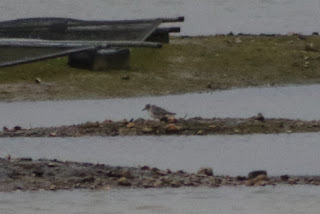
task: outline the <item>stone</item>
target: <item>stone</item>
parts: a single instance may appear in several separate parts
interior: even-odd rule
[[[108,185],[105,186],[101,189],[106,190],[110,190],[112,188]]]
[[[158,179],[153,183],[153,187],[159,188],[163,186],[162,183],[163,182],[159,179]]]
[[[139,169],[144,170],[150,170],[150,167],[148,166],[143,166]]]
[[[40,84],[42,82],[40,78],[35,78],[35,83]]]
[[[15,126],[14,129],[16,131],[22,130],[22,127],[18,126]]]
[[[79,182],[84,183],[93,183],[95,180],[95,178],[91,176],[89,176],[84,178]]]
[[[268,175],[262,174],[260,174],[255,177],[251,179],[246,181],[245,184],[247,186],[263,186],[267,185],[267,181],[270,179],[266,176]]]
[[[55,167],[59,166],[55,163],[52,162],[48,163],[48,167]]]
[[[57,135],[57,133],[55,132],[51,132],[49,136],[52,137],[56,137]]]
[[[153,129],[149,127],[145,127],[141,130],[145,133],[150,133],[154,130]]]
[[[203,167],[199,169],[197,173],[198,174],[200,175],[213,176],[213,169],[209,167]]]
[[[282,181],[288,181],[289,178],[291,178],[287,175],[281,175],[280,178]]]
[[[49,189],[52,191],[56,190],[56,186],[55,185],[51,185]]]
[[[264,180],[261,180],[256,182],[255,181],[254,186],[265,186],[269,183],[268,182]]]
[[[170,183],[170,186],[176,188],[181,187],[181,185],[182,185],[180,181],[175,181],[177,180],[173,181]]]
[[[253,171],[248,174],[247,179],[249,179],[249,180],[254,178],[262,174],[262,175],[266,175],[267,177],[267,172],[264,170],[255,170],[257,171]]]
[[[174,124],[168,124],[165,128],[166,131],[170,133],[171,132],[172,133],[173,132],[177,132],[181,130],[182,129]]]
[[[162,170],[159,170],[155,171],[156,174],[162,176],[166,175],[169,173],[166,171]]]
[[[203,130],[199,130],[198,132],[197,130],[197,135],[204,135],[204,131]]]
[[[238,181],[243,181],[247,179],[245,176],[237,176],[236,179]]]
[[[131,122],[130,122],[125,126],[128,128],[134,128],[135,127],[135,123]]]
[[[121,177],[118,181],[118,184],[124,186],[131,186],[131,182],[125,177]]]

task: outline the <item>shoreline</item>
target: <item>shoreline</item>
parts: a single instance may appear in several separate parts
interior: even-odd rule
[[[261,114],[260,114],[247,118],[215,118],[209,119],[197,117],[188,119],[164,117],[159,120],[152,120],[138,119],[130,121],[125,120],[119,121],[114,121],[106,119],[102,122],[87,122],[82,124],[54,127],[42,127],[26,129],[17,125],[11,129],[4,127],[0,133],[0,137],[73,137],[96,136],[147,136],[154,135],[158,136],[163,135],[184,135],[188,136],[195,135],[230,135],[235,134],[239,135],[254,134],[272,134],[287,133],[320,132],[320,120],[307,121],[281,118],[266,118]]]
[[[135,189],[156,188],[207,187],[212,188],[216,188],[224,186],[244,186],[248,187],[265,186],[290,185],[311,185],[320,186],[320,176],[295,176],[285,175],[268,177],[266,171],[252,171],[246,176],[222,176],[214,174],[212,168],[201,168],[195,173],[189,173],[182,170],[172,171],[169,169],[164,170],[153,167],[146,166],[136,167],[129,167],[111,166],[102,164],[84,163],[44,159],[33,160],[30,158],[12,158],[8,156],[5,158],[0,158],[0,168],[2,171],[0,179],[0,192],[23,191],[34,191],[45,190],[49,191],[64,190],[86,189],[102,191],[106,191],[112,189],[135,188]]]
[[[260,35],[244,34],[232,35],[224,35],[185,37],[170,37],[170,44],[164,44],[162,49],[145,49],[139,48],[131,49],[131,60],[129,69],[94,71],[68,67],[66,57],[0,69],[0,101],[23,101],[52,100],[121,98],[207,92],[221,90],[237,88],[312,84],[316,84],[320,82],[318,69],[320,65],[320,37],[316,35],[302,35],[298,34],[282,35]]]

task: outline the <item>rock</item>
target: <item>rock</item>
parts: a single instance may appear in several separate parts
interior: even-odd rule
[[[51,185],[49,189],[52,191],[56,190],[56,186],[55,185]]]
[[[248,186],[263,186],[267,185],[267,182],[269,179],[266,174],[260,174],[255,177],[251,179],[246,181],[245,185]]]
[[[197,173],[198,174],[200,175],[213,176],[213,169],[209,167],[203,167],[199,169]]]
[[[35,83],[40,84],[42,82],[40,78],[35,78]]]
[[[112,123],[114,121],[107,119],[102,122],[102,123],[109,124],[107,123]]]
[[[133,179],[134,177],[131,172],[130,170],[126,170],[128,171],[124,171],[122,174],[124,178],[125,177],[129,179]]]
[[[108,185],[105,186],[101,189],[106,190],[110,190],[112,188]]]
[[[57,133],[55,132],[51,132],[49,136],[52,137],[56,137],[57,135]]]
[[[131,186],[131,182],[125,177],[121,177],[118,181],[118,184],[124,186]]]
[[[166,131],[170,133],[175,132],[177,132],[181,130],[182,129],[174,124],[168,124],[165,128]]]
[[[145,127],[141,130],[145,133],[152,133],[153,129],[149,127]]]
[[[264,180],[261,180],[256,182],[255,181],[254,186],[265,186],[269,183],[268,182]]]
[[[135,123],[131,122],[130,122],[125,126],[128,128],[134,128],[135,127]]]
[[[162,183],[163,182],[159,179],[158,179],[153,183],[153,187],[159,188],[163,186]]]
[[[291,178],[287,175],[281,175],[280,178],[282,181],[288,181],[289,178]]]
[[[243,181],[247,179],[245,176],[237,176],[236,179],[238,181]]]
[[[168,172],[163,170],[159,170],[155,171],[156,174],[162,176],[164,176],[168,174]]]
[[[144,170],[150,170],[150,167],[148,166],[143,166],[139,169]]]
[[[59,166],[55,163],[52,162],[48,163],[48,167],[55,167]]]
[[[16,131],[22,130],[22,127],[18,126],[15,126],[14,129]]]
[[[176,188],[181,187],[181,185],[182,185],[180,181],[175,181],[177,180],[173,181],[170,183],[170,186]]]
[[[37,177],[42,177],[44,173],[44,171],[40,169],[37,169],[33,171],[34,176]]]
[[[203,130],[199,130],[198,132],[197,130],[197,135],[204,135],[204,131]]]
[[[17,158],[16,157],[15,162],[28,162],[32,161],[32,158],[27,157],[23,157],[21,158]]]
[[[266,175],[267,177],[267,172],[264,170],[256,170],[258,171],[253,171],[248,174],[247,179],[249,179],[249,180],[254,178],[260,175]]]
[[[95,178],[91,176],[89,176],[84,178],[79,182],[84,183],[93,183],[95,180]]]

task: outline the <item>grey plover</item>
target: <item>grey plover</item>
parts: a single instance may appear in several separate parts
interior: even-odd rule
[[[169,112],[162,108],[155,105],[153,105],[147,104],[143,110],[147,110],[150,114],[151,117],[155,119],[162,119],[164,117],[172,117],[176,114],[175,113]]]

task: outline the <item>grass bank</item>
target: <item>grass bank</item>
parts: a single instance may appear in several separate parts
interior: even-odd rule
[[[320,83],[320,36],[300,36],[296,35],[288,36],[222,36],[177,38],[172,38],[170,44],[164,45],[162,49],[132,49],[130,68],[123,70],[94,71],[72,68],[67,65],[67,58],[61,58],[7,68],[0,69],[0,100],[25,100],[68,99],[103,98],[170,94],[192,92],[199,92],[237,87],[272,85],[299,84]],[[41,84],[35,84],[36,77],[42,80]]]

